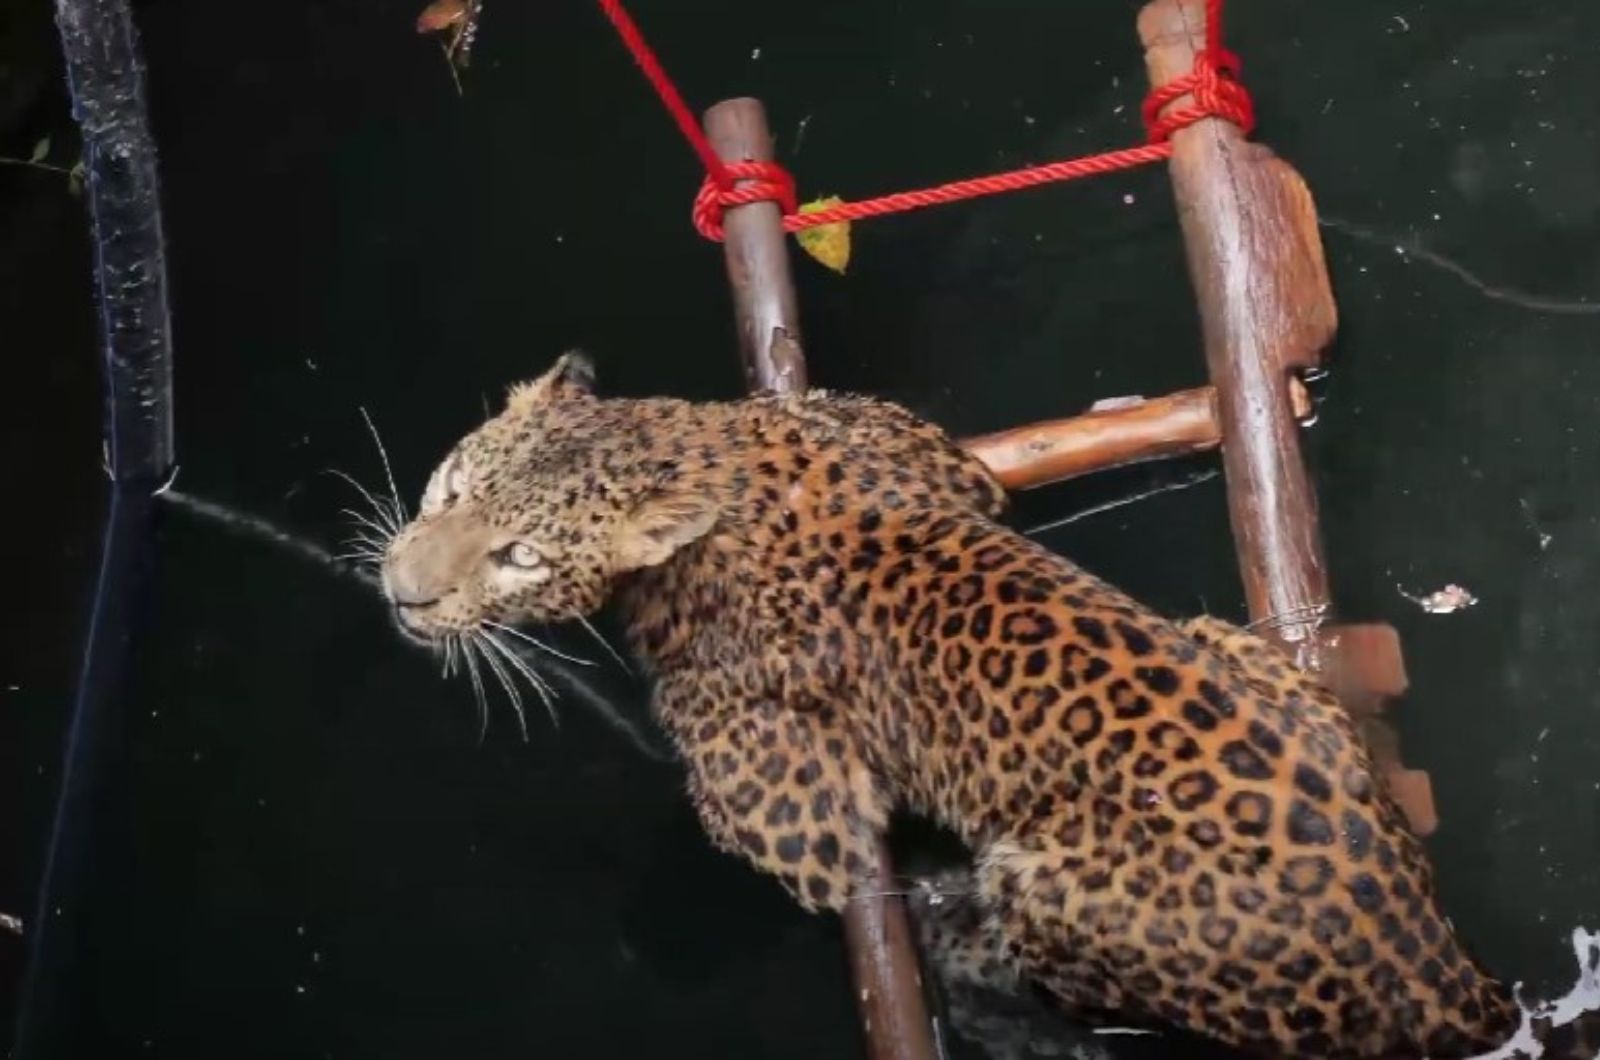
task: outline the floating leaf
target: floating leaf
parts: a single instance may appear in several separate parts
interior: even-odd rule
[[[851,222],[845,221],[801,230],[795,235],[802,250],[828,268],[841,274],[845,272],[851,252],[850,234]],[[800,214],[814,213],[843,205],[843,200],[835,195],[803,204],[797,209]]]
[[[29,160],[32,163],[40,163],[48,156],[51,144],[49,137],[45,137],[38,141],[35,145]]]

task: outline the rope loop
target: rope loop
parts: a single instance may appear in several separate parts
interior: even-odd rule
[[[798,207],[795,180],[783,167],[773,162],[744,161],[723,163],[728,180],[726,185],[720,184],[709,174],[702,183],[693,203],[692,220],[697,231],[707,239],[719,242],[723,239],[723,214],[726,209],[761,202],[775,202],[785,217],[796,214]]]
[[[1240,81],[1240,60],[1236,54],[1223,48],[1198,51],[1191,72],[1151,91],[1143,102],[1142,115],[1149,143],[1165,143],[1174,132],[1209,117],[1219,118],[1237,126],[1248,136],[1256,123],[1253,102]],[[1163,115],[1163,110],[1186,95],[1192,97],[1193,102]]]

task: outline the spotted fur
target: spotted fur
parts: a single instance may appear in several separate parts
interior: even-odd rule
[[[970,868],[962,867],[919,878],[908,892],[908,901],[927,972],[939,988],[950,1031],[975,1045],[992,1060],[1112,1060],[1112,1055],[1077,1013],[1074,1019],[1032,987],[978,894],[977,881]]]
[[[839,910],[862,885],[876,835],[896,805],[928,815],[959,834],[975,855],[977,896],[996,968],[1039,985],[1070,1010],[1180,1026],[1269,1057],[1461,1057],[1493,1046],[1511,1031],[1517,1013],[1506,988],[1471,959],[1437,905],[1431,869],[1341,707],[1267,642],[1211,617],[1176,625],[996,520],[1006,499],[994,477],[939,430],[891,403],[822,391],[721,403],[596,398],[586,360],[570,355],[537,381],[514,390],[504,412],[464,439],[436,472],[419,516],[392,544],[384,575],[406,630],[429,641],[481,622],[559,621],[618,604],[634,651],[656,678],[655,708],[687,764],[689,791],[711,840],[773,876],[807,909]]]

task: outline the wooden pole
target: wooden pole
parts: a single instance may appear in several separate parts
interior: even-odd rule
[[[961,440],[962,446],[987,465],[1008,490],[1032,488],[1115,467],[1216,449],[1220,441],[1215,388],[1203,387],[1150,399],[1141,399],[1063,419],[1040,422]],[[1292,409],[1297,419],[1310,415],[1311,401],[1302,383],[1294,379],[1291,386]]]
[[[1313,492],[1304,462],[1290,394],[1296,375],[1318,367],[1336,329],[1337,314],[1326,270],[1313,200],[1300,174],[1264,146],[1247,141],[1240,129],[1221,119],[1206,119],[1175,132],[1169,169],[1201,316],[1208,371],[1214,386],[1231,520],[1249,611],[1308,668],[1348,687],[1341,690],[1349,703],[1405,687],[1397,640],[1381,627],[1328,627],[1330,596]],[[1205,39],[1205,0],[1153,0],[1140,11],[1138,27],[1153,88],[1190,72]],[[1425,775],[1403,769],[1392,734],[1367,726],[1375,754],[1414,828],[1425,835],[1436,823]],[[1172,105],[1190,105],[1188,96]]]
[[[776,203],[764,202],[727,210],[724,217],[724,253],[748,387],[752,390],[801,391],[808,386],[796,296],[790,271],[787,241],[782,225],[782,212]],[[762,105],[755,99],[735,99],[719,103],[705,113],[704,124],[711,143],[724,161],[772,161],[771,137]]]
[[[1336,329],[1336,312],[1323,258],[1314,205],[1301,176],[1266,147],[1246,140],[1237,126],[1208,118],[1175,133],[1169,169],[1201,315],[1208,372],[1215,387],[1231,519],[1249,609],[1253,619],[1298,615],[1274,630],[1292,649],[1310,648],[1329,594],[1313,492],[1301,455],[1299,432],[1287,396],[1293,374],[1316,366]],[[1191,71],[1205,38],[1204,0],[1155,0],[1144,7],[1137,22],[1152,86],[1161,86]],[[1303,660],[1315,666],[1315,651]]]
[[[807,383],[796,298],[789,269],[788,250],[778,205],[765,202],[728,209],[723,219],[725,257],[749,388],[787,392],[803,390]],[[913,939],[903,902],[895,895],[876,895],[852,901],[842,916],[858,1004],[871,1060],[933,1060],[937,1057]],[[762,105],[754,99],[733,99],[715,105],[705,113],[704,127],[713,146],[724,161],[769,161],[773,158],[770,133]],[[864,892],[886,891],[893,876],[887,851],[879,840],[877,864],[869,869]]]

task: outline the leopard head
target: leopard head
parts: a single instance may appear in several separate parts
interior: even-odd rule
[[[416,515],[389,541],[381,562],[381,584],[400,628],[411,639],[438,647],[487,628],[556,623],[584,617],[602,608],[618,576],[660,563],[709,532],[721,513],[715,496],[689,477],[671,454],[640,444],[638,402],[601,399],[594,394],[594,365],[584,354],[566,353],[542,377],[511,387],[502,411],[462,439],[432,472]]]

